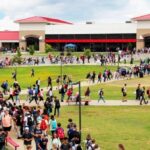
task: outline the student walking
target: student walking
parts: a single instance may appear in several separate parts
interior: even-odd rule
[[[54,115],[55,117],[57,111],[57,117],[59,117],[60,113],[60,102],[58,98],[56,96],[55,98],[55,102],[54,100],[55,104]]]
[[[98,92],[99,96],[98,103],[100,102],[101,99],[105,104],[104,93],[103,88],[101,88]]]
[[[140,104],[141,106],[143,101],[145,103],[143,104],[148,104],[148,101],[145,100],[145,87],[143,87],[141,91],[140,100]]]
[[[52,88],[52,80],[50,76],[49,76],[47,80],[48,89],[49,87]]]
[[[123,98],[122,97],[122,102],[126,102],[127,100],[127,89],[126,88],[127,84],[124,84],[124,85],[121,90]]]
[[[34,77],[35,76],[35,72],[33,68],[31,70],[31,77]]]
[[[85,92],[85,99],[89,100],[90,94],[91,92],[89,87],[88,86]]]
[[[65,101],[64,100],[65,94],[65,89],[63,85],[62,86],[60,90],[59,89],[59,94],[61,94],[61,102]]]

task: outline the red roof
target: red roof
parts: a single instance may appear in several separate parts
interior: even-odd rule
[[[139,17],[132,18],[132,20],[139,21],[149,21],[150,19],[150,14],[146,14],[148,15],[139,16]]]
[[[37,16],[33,16],[35,17],[24,18],[26,19],[17,20],[14,22],[21,23],[47,23],[62,24],[72,24],[72,23],[57,19],[45,17]]]
[[[0,40],[6,40],[4,41],[9,40],[13,41],[11,40],[17,40],[18,42],[19,38],[19,31],[0,31]]]

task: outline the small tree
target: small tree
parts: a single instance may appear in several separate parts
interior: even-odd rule
[[[22,55],[20,49],[18,47],[17,52],[17,54],[13,56],[15,57],[12,58],[12,63],[15,64],[13,63],[21,64],[22,62],[22,56],[21,58]]]
[[[90,57],[91,55],[91,49],[84,49],[84,54],[86,57]]]
[[[22,56],[21,52],[19,48],[17,48],[17,56],[20,57]]]
[[[45,46],[45,53],[48,53],[54,51],[53,47],[51,45],[47,44]]]
[[[29,53],[30,55],[34,55],[35,51],[35,49],[34,45],[30,45],[29,48]]]

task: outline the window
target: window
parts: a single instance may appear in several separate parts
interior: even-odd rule
[[[106,39],[106,34],[91,34],[91,39]]]

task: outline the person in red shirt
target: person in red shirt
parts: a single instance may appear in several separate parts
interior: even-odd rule
[[[68,96],[67,100],[68,102],[71,98],[73,91],[72,87],[71,89],[70,87],[67,91],[67,96]]]

